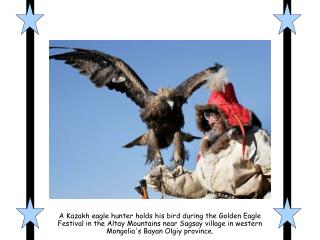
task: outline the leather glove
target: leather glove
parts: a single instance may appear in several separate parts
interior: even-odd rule
[[[207,191],[200,183],[195,174],[191,172],[184,170],[182,174],[178,176],[175,175],[175,172],[169,169],[162,165],[150,171],[149,174],[144,177],[146,179],[147,183],[150,187],[156,191],[164,191],[167,195],[184,198],[200,198],[206,195]]]

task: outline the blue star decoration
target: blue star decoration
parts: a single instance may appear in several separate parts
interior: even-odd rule
[[[274,14],[275,17],[280,21],[281,21],[281,25],[280,27],[279,34],[283,31],[285,30],[283,29],[289,28],[292,32],[296,34],[293,22],[302,15],[300,14],[291,14],[289,8],[287,4],[286,7],[284,14]]]
[[[281,221],[280,219],[279,229],[285,222],[289,222],[292,226],[296,228],[295,223],[293,217],[297,212],[301,210],[301,208],[291,208],[289,202],[287,198],[286,200],[285,207],[283,208],[274,208],[274,209],[277,213],[281,215]]]
[[[21,228],[23,228],[27,223],[31,222],[38,228],[39,228],[38,223],[36,217],[42,210],[43,212],[43,208],[33,208],[33,206],[31,198],[30,197],[27,208],[17,208],[17,209],[24,217],[23,223]]]
[[[29,6],[26,14],[16,14],[16,16],[20,18],[24,23],[23,28],[21,34],[23,34],[28,28],[32,28],[37,34],[39,34],[38,31],[36,23],[43,15],[44,14],[33,14],[33,11],[30,4]]]

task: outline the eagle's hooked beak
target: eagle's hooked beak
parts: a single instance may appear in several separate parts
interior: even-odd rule
[[[173,109],[174,103],[173,101],[169,100],[167,100],[167,102],[171,109]]]

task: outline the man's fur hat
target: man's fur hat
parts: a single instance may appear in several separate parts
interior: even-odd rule
[[[197,128],[202,132],[206,132],[210,130],[211,128],[209,125],[207,120],[205,119],[204,114],[206,112],[215,112],[219,114],[224,121],[228,129],[233,127],[235,126],[230,126],[224,114],[221,109],[219,109],[216,105],[212,104],[206,104],[204,105],[196,105],[195,109],[196,111],[196,120]],[[261,121],[259,119],[254,112],[250,111],[251,114],[250,118],[250,122],[251,123],[244,127],[249,127],[254,125],[260,128],[262,127]]]
[[[232,83],[229,82],[227,75],[227,70],[219,64],[215,65],[220,69],[211,75],[208,80],[207,87],[212,91],[210,96],[208,100],[208,104],[202,105],[196,105],[196,120],[198,129],[203,132],[209,131],[211,129],[207,121],[204,116],[204,112],[215,112],[219,113],[224,120],[227,128],[238,127],[249,127],[255,125],[261,128],[261,122],[254,113],[240,104],[237,99]]]

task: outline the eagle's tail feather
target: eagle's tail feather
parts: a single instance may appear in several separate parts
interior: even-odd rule
[[[201,137],[194,136],[188,133],[180,132],[182,133],[182,137],[183,141],[188,142],[190,142],[194,140],[195,139],[201,139]]]
[[[146,145],[147,143],[147,134],[144,134],[140,136],[129,143],[123,146],[123,147],[128,148],[130,148],[136,145]]]

